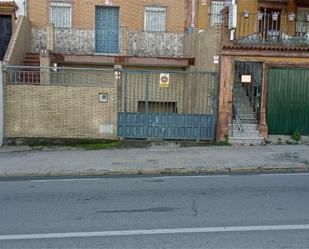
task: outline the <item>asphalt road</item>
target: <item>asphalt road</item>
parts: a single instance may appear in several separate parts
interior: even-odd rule
[[[212,176],[192,177],[188,176],[166,177],[148,177],[85,179],[65,179],[6,181],[0,181],[0,248],[106,248],[110,249],[119,248],[142,249],[159,248],[182,249],[199,248],[239,248],[283,248],[290,249],[309,248],[309,174],[298,175],[258,175],[236,176]]]

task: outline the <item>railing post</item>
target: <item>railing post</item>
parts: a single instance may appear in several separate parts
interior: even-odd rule
[[[52,52],[54,52],[54,24],[49,24],[47,27],[47,49]]]
[[[49,66],[50,68],[50,63],[49,50],[47,49],[41,49],[40,54],[40,83],[43,85],[50,84],[51,82],[51,78],[50,71]]]
[[[120,29],[121,38],[120,41],[120,54],[121,56],[125,56],[128,55],[128,26],[121,26]]]
[[[263,18],[264,18],[263,25],[263,29],[262,33],[263,39],[263,43],[264,45],[267,37],[267,33],[266,28],[267,26],[265,25],[269,25],[266,23],[268,22],[268,18],[267,14],[266,9],[264,9],[264,13]]]
[[[146,78],[145,95],[145,123],[146,129],[145,134],[147,139],[148,137],[148,133],[149,117],[149,102],[148,104],[149,98],[149,82],[150,72],[147,72],[146,74]]]

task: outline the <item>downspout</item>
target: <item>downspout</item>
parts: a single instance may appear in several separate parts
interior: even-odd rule
[[[196,0],[192,0],[192,4],[191,2],[192,6],[191,19],[191,27],[194,28],[195,26],[196,12]]]

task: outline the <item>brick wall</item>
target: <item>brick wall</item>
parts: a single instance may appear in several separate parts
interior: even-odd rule
[[[105,84],[97,81],[97,85],[83,84],[76,84],[72,85],[61,83],[49,85],[17,85],[9,84],[5,86],[4,105],[4,113],[5,117],[4,128],[4,134],[5,138],[28,137],[57,138],[117,138],[117,115],[118,111],[117,98],[117,83]],[[99,93],[108,93],[109,98],[108,103],[99,102]],[[91,76],[85,76],[88,80]],[[57,80],[54,77],[53,81]]]
[[[166,1],[158,0],[130,0],[122,1],[113,1],[114,6],[120,6],[120,42],[119,40],[120,49],[119,54],[124,55],[152,57],[183,57],[183,35],[185,20],[185,8],[184,4],[185,0],[170,0]],[[55,28],[54,35],[54,52],[58,53],[69,54],[90,55],[95,54],[95,5],[102,5],[102,1],[82,1],[72,0],[72,29]],[[47,47],[48,7],[50,1],[36,0],[29,0],[29,14],[32,24],[32,52],[38,52],[41,47]],[[144,27],[144,7],[151,5],[159,5],[167,7],[167,30],[163,33],[155,33],[143,32]]]
[[[157,6],[167,6],[167,32],[183,32],[186,15],[185,10],[185,0],[112,0],[113,6],[120,6],[120,24],[123,26],[128,26],[128,29],[134,31],[142,31],[144,24],[144,6],[156,5]],[[72,0],[72,24],[73,28],[90,29],[94,29],[95,25],[95,5],[103,6],[105,1],[99,0],[89,0],[85,1],[77,0]],[[43,0],[29,0],[28,9],[28,14],[32,23],[33,27],[46,27],[48,24],[49,10],[48,6],[51,1]]]

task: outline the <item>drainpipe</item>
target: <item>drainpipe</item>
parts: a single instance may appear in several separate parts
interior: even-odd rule
[[[195,26],[196,12],[196,0],[192,0],[192,12],[191,17],[192,15],[191,23],[191,27],[194,28]]]
[[[0,60],[0,148],[3,144],[3,88],[2,71],[2,63]]]

